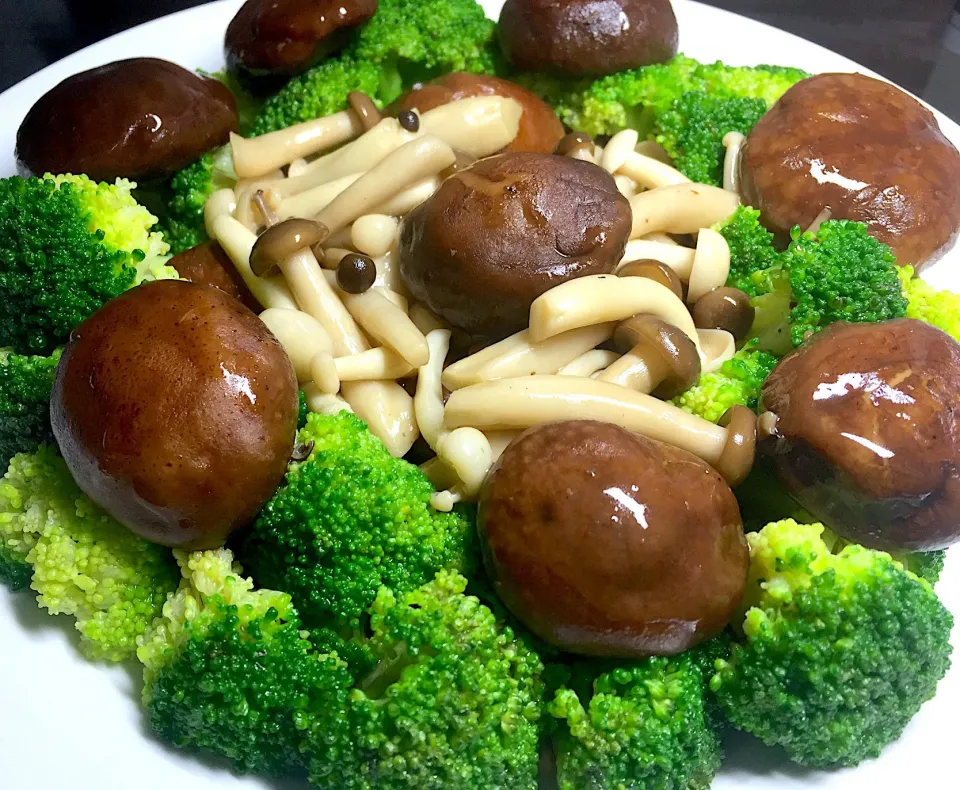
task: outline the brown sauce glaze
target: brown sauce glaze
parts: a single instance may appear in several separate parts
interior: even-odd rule
[[[60,449],[78,485],[91,499],[138,535],[163,545],[194,549],[220,547],[230,532],[250,522],[281,482],[294,445],[298,408],[298,386],[289,357],[265,325],[239,302],[217,288],[169,279],[141,285],[110,301],[73,332],[57,370],[51,402],[51,424]]]
[[[941,131],[933,114],[910,96],[891,84],[857,74],[821,74],[794,85],[758,123],[747,137],[740,162],[741,190],[744,202],[761,210],[764,223],[783,237],[797,224],[805,230],[827,206],[833,218],[865,222],[873,236],[891,247],[900,265],[922,266],[937,259],[960,231],[960,154]]]
[[[692,454],[600,422],[574,421],[539,426],[524,433],[503,454],[481,493],[479,524],[485,564],[498,594],[514,614],[542,639],[565,650],[590,655],[631,658],[679,653],[720,633],[740,603],[747,578],[748,554],[736,498],[720,476]]]
[[[218,81],[200,76],[165,60],[139,58],[115,62],[69,77],[42,96],[31,108],[17,132],[16,158],[22,175],[64,174],[84,174],[97,181],[111,181],[119,177],[135,180],[147,180],[173,174],[208,151],[227,142],[230,132],[237,129],[238,117],[236,103],[230,91]]]
[[[960,344],[936,328],[914,319],[900,319],[879,324],[835,324],[817,334],[779,364],[763,387],[763,405],[777,415],[776,436],[764,442],[782,482],[802,506],[842,537],[876,548],[923,551],[943,548],[960,539],[960,426],[956,423],[960,406]]]

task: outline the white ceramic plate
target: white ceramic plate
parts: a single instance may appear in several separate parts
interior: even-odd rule
[[[53,618],[39,609],[30,593],[14,595],[0,587],[0,787],[4,790],[177,790],[306,789],[306,785],[234,777],[220,761],[201,759],[168,747],[151,736],[138,704],[140,684],[138,667],[99,666],[80,659],[70,618]],[[960,785],[953,771],[960,693],[960,667],[941,682],[938,696],[924,707],[899,742],[889,747],[881,758],[849,771],[811,772],[792,765],[777,750],[769,750],[744,737],[734,736],[727,745],[728,758],[714,786],[715,790],[782,790],[811,787],[849,790],[906,787],[948,788]],[[163,18],[109,39],[60,61],[0,95],[0,177],[15,174],[13,154],[16,130],[33,101],[70,74],[122,58],[152,56],[211,71],[221,68],[223,32],[242,0],[225,0]],[[733,14],[685,0],[674,0],[681,31],[681,51],[706,62],[717,58],[736,65],[774,64],[799,66],[811,72],[866,70],[849,60],[799,38]],[[938,591],[948,607],[960,616],[960,553],[954,549]],[[960,248],[936,266],[930,278],[960,291]],[[960,127],[938,113],[943,131],[960,147]],[[496,17],[503,0],[484,0],[490,15]]]

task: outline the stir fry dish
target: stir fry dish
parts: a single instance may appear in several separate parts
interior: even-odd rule
[[[668,0],[507,0],[497,24],[472,0],[247,0],[225,31],[225,72],[211,77],[150,57],[112,63],[68,78],[39,99],[18,128],[19,175],[0,182],[0,447],[8,464],[0,489],[0,580],[75,621],[86,657],[142,665],[144,714],[159,739],[229,759],[236,772],[297,779],[319,789],[692,790],[707,788],[722,765],[722,731],[735,727],[812,770],[856,766],[895,742],[950,668],[952,618],[935,591],[947,547],[960,540],[960,295],[936,290],[916,276],[949,249],[960,230],[960,157],[929,110],[893,85],[859,74],[809,74],[788,66],[734,67],[679,55],[677,23]]]

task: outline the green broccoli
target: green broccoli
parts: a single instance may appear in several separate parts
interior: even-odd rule
[[[589,83],[579,80],[564,80],[541,75],[521,75],[517,79],[554,106],[562,120],[572,128],[595,135],[609,135],[626,128],[633,128],[645,135],[650,131],[655,120],[685,94],[694,91],[718,98],[762,99],[768,108],[791,86],[809,75],[797,69],[767,66],[747,67],[731,67],[719,62],[704,64],[681,54],[667,62],[616,73]]]
[[[492,74],[498,70],[499,51],[495,39],[495,23],[488,19],[482,6],[474,0],[380,0],[377,11],[370,21],[359,30],[356,42],[350,51],[360,62],[377,64],[382,70],[377,96],[384,104],[388,104],[413,85],[452,72]]]
[[[298,430],[303,429],[306,425],[307,417],[309,413],[309,409],[306,401],[306,397],[304,392],[300,390],[298,398],[298,419],[297,424]]]
[[[751,297],[770,292],[769,273],[778,271],[779,254],[774,245],[774,236],[760,222],[760,212],[748,206],[740,206],[728,219],[716,225],[714,229],[723,235],[729,247],[731,256],[730,271],[727,282],[728,286],[740,289]]]
[[[792,760],[812,767],[851,766],[878,756],[886,745],[897,739],[924,702],[932,698],[950,663],[952,617],[928,585],[886,554],[850,544],[834,555],[821,537],[825,530],[821,524],[802,525],[790,519],[767,525],[762,531],[748,535],[751,561],[742,627],[744,641],[734,645],[728,659],[720,662],[710,685],[730,723],[769,744],[782,746]]]
[[[429,581],[441,569],[467,570],[473,566],[474,526],[466,512],[439,513],[429,505],[433,487],[418,468],[392,455],[355,415],[345,412],[332,416],[310,414],[298,440],[314,447],[306,462],[291,464],[285,483],[264,508],[240,549],[240,559],[260,584],[289,592],[307,627],[329,627],[350,637],[362,626],[362,614],[369,608],[382,585],[390,586],[399,596]]]
[[[714,423],[718,422],[727,409],[737,405],[743,405],[756,411],[758,407],[760,394],[763,384],[777,363],[777,358],[767,352],[756,350],[756,341],[749,343],[721,366],[719,370],[703,375],[697,384],[673,400],[673,404],[688,412]]]
[[[947,333],[960,342],[960,294],[945,290],[937,290],[915,275],[913,267],[906,266],[899,269],[899,273],[904,295],[907,301],[906,317],[925,321]]]
[[[333,760],[348,743],[345,719],[346,697],[352,680],[338,657],[317,652],[301,626],[288,594],[266,590],[253,590],[252,581],[243,578],[228,549],[214,551],[176,554],[183,576],[180,590],[165,603],[162,615],[139,640],[138,657],[144,665],[143,701],[152,727],[159,735],[179,746],[206,749],[232,760],[238,771],[278,776],[305,772],[306,759],[299,749],[303,734],[310,726],[323,733],[326,752]]]
[[[145,279],[176,277],[176,273],[165,265],[168,248],[161,235],[150,230],[157,219],[133,199],[131,192],[135,185],[121,178],[114,185],[98,184],[82,175],[23,179],[16,177],[0,180],[0,301],[5,306],[0,322],[0,347],[8,347],[18,354],[48,354],[65,342],[71,330],[110,299]]]
[[[746,135],[767,111],[767,102],[757,98],[744,98],[722,94],[711,94],[697,91],[684,94],[663,112],[658,113],[654,128],[655,140],[660,143],[671,157],[676,168],[694,182],[722,187],[725,155],[723,139],[728,132],[737,132]]]
[[[946,553],[943,549],[939,551],[908,553],[894,556],[907,570],[926,581],[932,586],[937,584],[944,567]]]
[[[0,458],[8,460],[18,453],[34,451],[39,444],[54,444],[49,417],[49,404],[55,371],[62,351],[58,348],[51,356],[22,356],[0,349]]]
[[[208,236],[205,228],[203,208],[208,199],[217,189],[234,187],[237,179],[234,172],[230,147],[226,146],[205,154],[198,160],[175,174],[160,192],[166,208],[159,222],[159,227],[173,254],[184,252],[208,240]]]
[[[688,654],[674,658],[653,658],[616,667],[601,674],[587,688],[562,688],[547,707],[549,713],[563,722],[554,735],[558,787],[562,790],[707,790],[721,762],[720,748],[709,717],[705,697],[706,685],[697,658]]]
[[[542,661],[534,652],[477,599],[464,594],[466,579],[454,573],[442,572],[431,582],[402,596],[382,587],[371,609],[371,645],[379,663],[358,685],[348,698],[348,718],[354,752],[350,759],[326,747],[327,734],[320,725],[312,727],[305,751],[311,753],[310,780],[315,786],[332,790],[439,790],[452,787],[516,790],[536,788],[541,715],[543,702]],[[322,748],[314,749],[309,745],[319,740]]]
[[[143,633],[177,583],[176,567],[169,551],[137,537],[94,505],[76,486],[63,459],[52,449],[42,445],[35,453],[15,455],[0,485],[0,576],[20,586],[28,579],[41,607],[53,614],[61,613],[75,616],[84,652],[94,658],[119,661],[133,656],[136,638]]]

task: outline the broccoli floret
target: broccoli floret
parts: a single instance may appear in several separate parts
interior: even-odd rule
[[[885,746],[896,739],[924,702],[934,696],[937,684],[949,668],[951,616],[928,585],[886,554],[851,544],[833,555],[823,540],[824,527],[784,519],[748,536],[751,560],[742,629],[744,636],[710,682],[729,721],[771,745],[781,745],[794,761],[814,767],[853,766],[868,758],[877,757]]]
[[[616,73],[588,83],[552,78],[544,75],[522,76],[518,79],[555,107],[562,120],[574,129],[596,135],[613,134],[625,128],[633,128],[645,134],[650,130],[655,119],[687,93],[694,91],[718,98],[760,99],[769,107],[793,84],[809,75],[797,69],[765,66],[751,67],[731,67],[720,63],[704,64],[683,55],[677,55],[668,62]]]
[[[793,305],[790,313],[791,335],[794,346],[799,345],[807,335],[837,321],[862,322],[877,322],[906,316],[907,301],[903,295],[894,256],[888,247],[871,236],[864,224],[843,220],[825,222],[815,234],[793,231],[791,244],[785,254],[783,266],[789,273]]]
[[[138,657],[144,665],[143,701],[152,727],[160,736],[181,747],[206,749],[232,760],[237,770],[277,776],[304,772],[305,760],[299,748],[303,731],[312,726],[322,733],[331,753],[346,743],[345,705],[351,678],[337,656],[316,653],[286,593],[253,589],[252,580],[243,578],[228,549],[214,551],[176,554],[184,578],[179,589],[163,607],[163,613],[139,641]]]
[[[177,276],[165,263],[168,247],[160,234],[150,231],[157,219],[135,201],[130,192],[136,185],[120,178],[112,185],[96,183],[81,175],[23,179],[16,177],[0,180],[0,301],[5,306],[0,321],[0,345],[21,354],[47,354],[66,341],[70,331],[109,300],[142,280]]]
[[[906,266],[899,269],[899,273],[904,295],[907,300],[907,317],[924,321],[942,330],[960,342],[960,294],[947,290],[937,290],[915,275],[913,267]]]
[[[719,744],[710,722],[705,703],[705,683],[698,661],[689,654],[675,658],[653,658],[617,667],[598,676],[589,689],[562,688],[547,707],[550,714],[563,721],[554,736],[558,786],[563,790],[707,790],[721,762]]]
[[[372,645],[379,663],[348,697],[348,719],[355,752],[350,759],[332,759],[328,749],[307,749],[312,755],[310,778],[317,787],[344,790],[436,790],[455,787],[495,790],[532,790],[537,786],[540,722],[543,701],[542,662],[534,652],[477,599],[464,594],[466,579],[454,573],[441,572],[428,584],[401,596],[386,588],[380,590],[371,610]],[[320,728],[312,728],[309,743],[327,736]]]
[[[766,352],[757,350],[753,342],[744,347],[722,365],[719,370],[703,375],[697,384],[671,401],[683,410],[714,423],[718,422],[727,409],[739,404],[757,411],[762,386],[778,361],[776,357]]]
[[[377,99],[382,73],[381,67],[376,63],[357,59],[346,53],[326,60],[304,73],[292,79],[277,93],[266,101],[262,111],[253,124],[252,134],[259,135],[344,110],[347,105],[347,95],[353,91],[361,91]]]
[[[731,256],[730,270],[727,285],[741,290],[751,296],[770,292],[769,273],[775,270],[779,261],[778,253],[774,245],[774,236],[760,222],[760,212],[748,206],[741,206],[727,219],[714,227],[727,241]]]
[[[487,18],[483,8],[474,0],[380,0],[377,11],[370,21],[359,31],[356,42],[351,51],[358,61],[378,64],[382,69],[380,83],[375,95],[384,103],[389,103],[412,85],[451,72],[464,72],[492,74],[497,71],[498,50],[495,41],[495,23]]]
[[[738,132],[746,136],[768,109],[766,102],[761,99],[709,94],[697,91],[686,93],[666,110],[658,114],[655,125],[655,138],[670,155],[676,168],[694,182],[722,187],[725,151],[722,141],[727,132]]]
[[[159,227],[173,254],[184,252],[208,240],[208,235],[205,228],[203,211],[206,201],[217,189],[234,187],[236,181],[229,145],[205,154],[198,160],[175,174],[161,192],[165,205],[165,212],[159,223]]]
[[[430,580],[441,569],[465,570],[472,567],[474,527],[465,510],[442,514],[429,506],[433,487],[417,467],[393,457],[357,416],[346,412],[333,416],[310,414],[298,440],[303,444],[314,443],[313,452],[305,463],[292,463],[284,485],[266,505],[241,548],[240,559],[261,585],[288,591],[308,627],[328,626],[349,635],[362,625],[361,617],[373,602],[381,585],[388,585],[400,596]]]
[[[168,593],[176,589],[177,573],[170,551],[140,539],[93,504],[76,486],[63,459],[52,449],[43,445],[35,453],[15,455],[0,485],[0,545],[8,560],[26,564],[30,569],[30,586],[38,595],[38,604],[53,614],[61,613],[75,616],[83,651],[91,657],[119,661],[133,656],[137,640],[158,613]]]
[[[41,444],[54,444],[49,415],[49,404],[55,371],[61,352],[58,348],[51,356],[22,356],[0,349],[0,458],[9,459],[21,452],[31,452]]]
[[[297,424],[298,430],[302,429],[306,426],[307,416],[310,413],[307,405],[305,393],[300,390],[298,401],[298,419]]]
[[[946,552],[940,549],[940,551],[909,553],[894,557],[902,563],[907,570],[926,581],[932,586],[938,582],[944,567]]]

